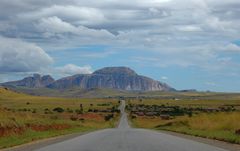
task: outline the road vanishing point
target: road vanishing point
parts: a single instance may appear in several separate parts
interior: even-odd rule
[[[121,118],[119,124],[117,128],[101,130],[90,133],[80,136],[61,142],[49,145],[39,149],[36,151],[227,151],[227,150],[188,139],[183,138],[155,131],[143,129],[131,128],[128,123],[127,115],[125,111],[125,102],[126,101],[122,100],[120,108],[121,112]]]

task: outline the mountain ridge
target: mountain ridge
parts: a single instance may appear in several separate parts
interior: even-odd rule
[[[32,88],[36,88],[36,87],[38,88],[45,87],[51,83],[55,81],[50,75],[46,75],[42,76],[39,74],[33,74],[33,76],[32,77],[28,76],[30,77],[25,77],[24,79],[16,81],[12,81],[0,84],[3,86],[19,86]]]
[[[75,87],[78,87],[82,89],[101,88],[134,91],[174,91],[175,89],[166,84],[156,80],[150,78],[145,76],[139,75],[133,70],[127,67],[107,67],[97,70],[91,74],[78,74],[71,76],[60,78],[62,79],[54,80],[50,75],[42,76],[42,77],[38,74],[36,74],[32,77],[27,77],[22,80],[4,83],[0,85],[7,86],[20,86],[30,88],[39,88],[44,87],[52,89],[67,89]]]

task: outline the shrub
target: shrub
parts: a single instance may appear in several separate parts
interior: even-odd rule
[[[52,112],[47,108],[44,109],[44,114],[52,114]]]
[[[60,113],[64,112],[64,109],[60,107],[56,107],[58,108],[54,108],[53,111],[56,112]]]
[[[112,119],[113,118],[113,114],[108,114],[110,115],[107,115],[104,117],[105,121],[108,121]]]
[[[68,114],[69,113],[73,113],[73,110],[68,108],[67,109]]]
[[[73,115],[69,118],[73,121],[79,120],[78,119],[78,117],[77,116],[73,116]]]
[[[187,113],[189,117],[192,117],[192,111],[188,111]]]
[[[97,106],[110,106],[110,103],[103,103],[101,104],[97,104]]]
[[[133,119],[137,118],[137,116],[133,115],[130,117]]]
[[[74,111],[78,114],[83,114],[83,111],[78,109],[77,109]]]
[[[33,109],[32,113],[36,113],[37,112],[36,109]]]
[[[85,119],[83,118],[78,119],[82,122],[84,122]]]
[[[235,131],[235,134],[240,135],[240,129],[239,129]]]

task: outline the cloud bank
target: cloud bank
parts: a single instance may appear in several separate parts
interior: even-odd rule
[[[178,66],[181,68],[194,67],[210,71],[223,73],[240,74],[239,66],[240,66],[240,45],[240,23],[239,10],[240,4],[239,0],[230,0],[226,1],[212,0],[123,0],[105,0],[97,1],[75,0],[62,0],[40,1],[29,0],[25,1],[13,0],[0,0],[0,30],[1,42],[0,51],[0,68],[1,72],[37,71],[52,65],[54,59],[47,54],[52,51],[67,51],[71,53],[68,49],[89,46],[103,45],[112,48],[104,51],[109,58],[117,51],[128,53],[127,60],[129,64],[134,63],[152,66],[165,67]],[[58,71],[69,74],[81,71],[86,74],[92,70],[89,68],[79,68],[73,65],[67,65],[58,68]],[[83,58],[90,57],[93,52],[89,51],[89,55],[84,52]],[[115,59],[124,59],[120,57]]]

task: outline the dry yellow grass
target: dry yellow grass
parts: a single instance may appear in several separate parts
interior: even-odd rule
[[[85,111],[88,110],[91,105],[92,104],[94,108],[99,109],[105,109],[109,107],[107,106],[99,106],[96,104],[109,103],[112,105],[110,106],[114,106],[118,105],[118,101],[114,99],[89,99],[69,98],[62,98],[46,97],[32,96],[20,93],[13,92],[5,89],[4,88],[0,88],[0,107],[4,108],[17,109],[24,109],[22,108],[31,109],[36,109],[40,111],[42,111],[46,109],[47,108],[51,110],[52,109],[56,107],[69,108],[75,110],[75,109],[79,109],[80,104],[82,104]]]
[[[235,134],[235,131],[240,129],[240,112],[233,112],[231,113],[219,113],[203,114],[195,115],[192,117],[185,116],[179,117],[169,120],[163,120],[158,117],[153,118],[145,117],[139,117],[135,119],[132,120],[133,125],[137,127],[152,129],[166,130],[178,132],[193,135],[210,138],[227,141],[229,142],[236,143],[240,143],[240,135]]]
[[[226,105],[230,105],[234,106],[237,111],[225,112],[220,112],[208,113],[198,112],[190,117],[185,115],[186,116],[177,116],[172,119],[168,120],[163,120],[159,117],[153,117],[139,116],[132,120],[133,125],[137,127],[153,129],[174,131],[177,132],[193,135],[210,138],[227,141],[234,143],[240,143],[240,135],[235,132],[240,129],[240,100],[235,99],[231,100],[199,100],[167,100],[149,99],[145,99],[142,101],[136,100],[132,100],[128,102],[134,104],[157,105],[162,105],[162,104],[170,106],[191,107],[217,108]]]
[[[4,88],[0,88],[0,148],[3,148],[24,143],[34,140],[49,137],[71,133],[78,132],[82,132],[105,128],[114,127],[119,118],[119,114],[115,113],[113,119],[109,121],[104,121],[104,116],[110,113],[90,113],[86,114],[89,108],[96,109],[104,109],[111,108],[119,105],[117,100],[111,99],[84,99],[56,98],[44,97],[32,96],[20,93],[17,93]],[[63,108],[66,111],[62,113],[54,112],[53,109],[57,107]],[[75,112],[76,109],[80,110],[80,104],[82,104],[84,110],[84,114],[79,114]],[[50,127],[58,127],[61,129],[57,130]],[[107,106],[97,105],[99,104],[108,104]],[[77,119],[72,119],[71,116],[77,117]],[[47,108],[49,113],[45,113]]]
[[[184,117],[176,120],[183,121],[187,121],[190,127],[194,129],[205,130],[223,130],[234,131],[238,129],[240,129],[240,112],[233,112],[229,113],[220,113],[204,114],[196,115],[192,118],[186,117]]]

